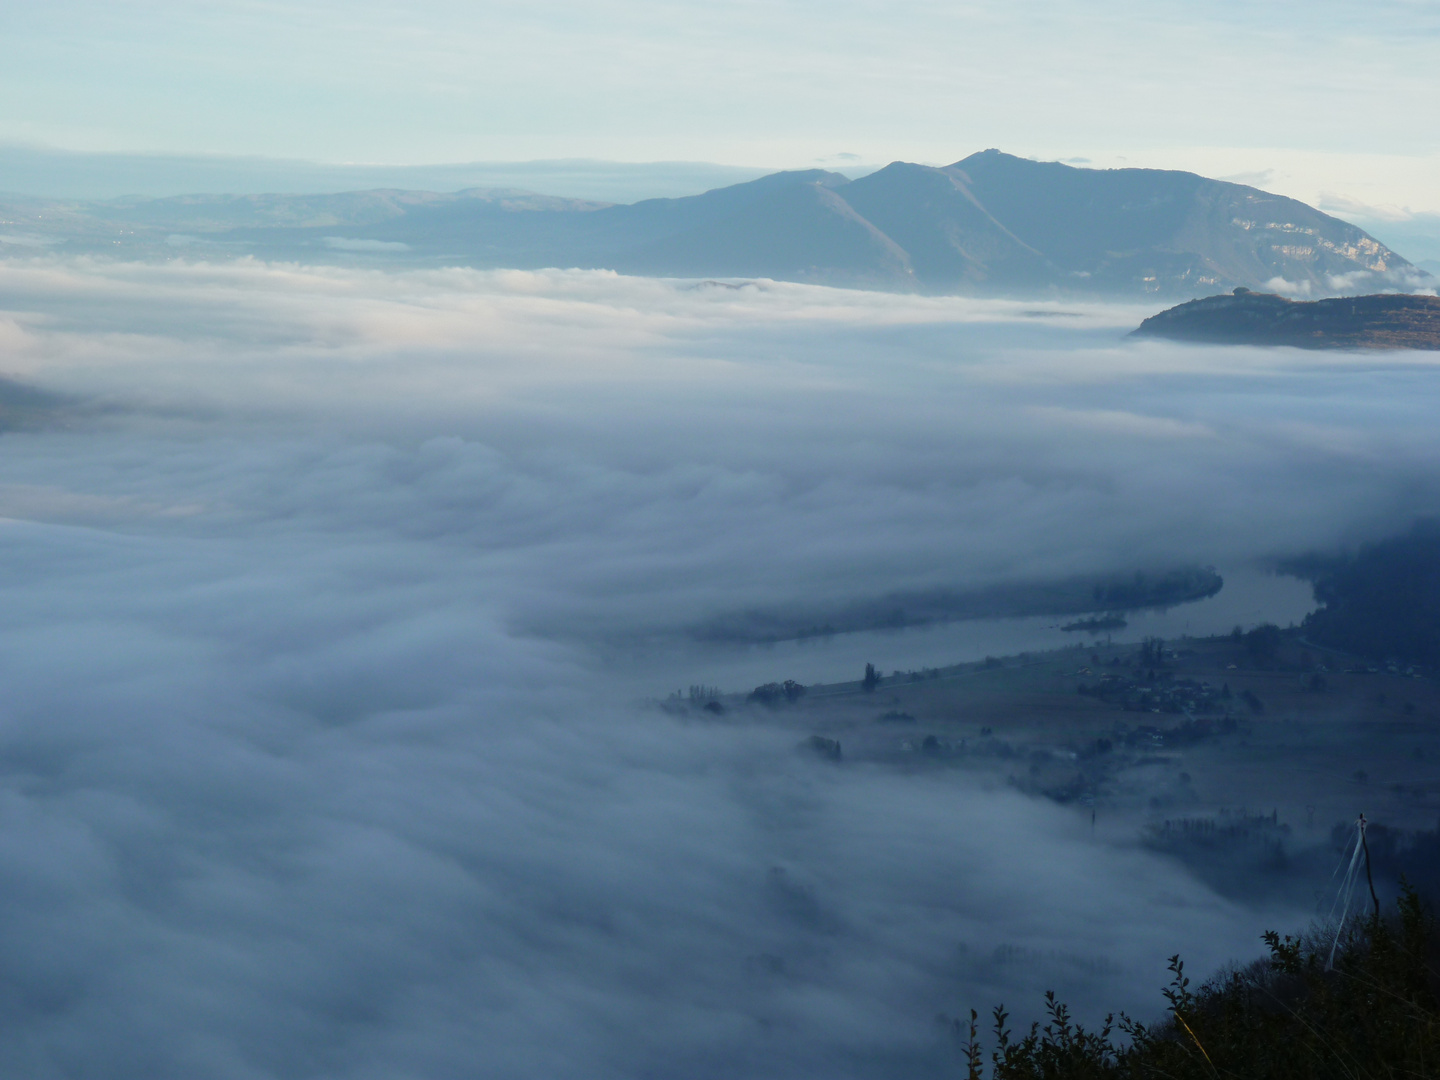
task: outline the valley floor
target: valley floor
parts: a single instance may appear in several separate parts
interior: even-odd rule
[[[1311,645],[1287,634],[1274,657],[1259,663],[1233,638],[1181,639],[1146,655],[1140,646],[1091,645],[943,668],[887,673],[871,688],[859,682],[812,686],[788,701],[783,686],[750,694],[672,698],[664,707],[716,722],[761,722],[793,728],[800,750],[831,758],[838,766],[963,771],[1077,808],[1101,830],[1142,831],[1148,843],[1188,861],[1225,891],[1272,891],[1286,880],[1304,895],[1316,873],[1328,878],[1334,841],[1361,814],[1395,834],[1435,829],[1440,811],[1440,689],[1429,676],[1373,664]]]

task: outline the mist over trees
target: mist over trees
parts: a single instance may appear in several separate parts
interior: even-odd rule
[[[1377,660],[1393,660],[1430,665],[1440,664],[1440,524],[1422,521],[1407,534],[1366,545],[1350,556],[1335,558],[1312,557],[1292,563],[1293,571],[1313,582],[1316,600],[1323,606],[1304,620],[1303,635],[1315,642]]]

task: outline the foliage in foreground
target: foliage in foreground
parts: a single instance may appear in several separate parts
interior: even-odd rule
[[[1334,947],[1333,968],[1328,970],[1334,936],[1317,934],[1295,939],[1267,933],[1270,958],[1217,978],[1192,991],[1179,956],[1171,957],[1172,984],[1163,992],[1170,1006],[1165,1021],[1147,1027],[1121,1014],[1094,1032],[1074,1023],[1066,1006],[1046,994],[1049,1022],[1015,1038],[1008,1029],[1004,1007],[995,1009],[989,1073],[993,1080],[1084,1080],[1095,1078],[1294,1080],[1389,1080],[1440,1077],[1440,940],[1416,893],[1406,887],[1395,913],[1353,925]],[[958,1024],[971,1080],[981,1080],[987,1071],[973,1010],[968,1027]]]

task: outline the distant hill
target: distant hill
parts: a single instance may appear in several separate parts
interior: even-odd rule
[[[690,277],[761,277],[922,292],[1015,295],[1195,296],[1239,286],[1336,294],[1430,283],[1430,277],[1360,229],[1291,199],[1185,172],[1133,169],[1095,170],[1031,161],[989,149],[942,168],[897,162],[857,180],[822,170],[783,172],[692,196],[614,205],[485,188],[450,194],[392,191],[296,196],[212,196],[91,203],[15,200],[0,205],[10,233],[3,252],[25,245],[143,255],[182,246],[305,260],[372,258],[428,265],[439,263],[518,268],[563,267],[606,268],[632,274]]]
[[[1133,334],[1196,342],[1263,345],[1291,345],[1305,348],[1440,349],[1440,297],[1419,295],[1381,294],[1303,302],[1238,289],[1231,295],[1214,296],[1184,303],[1144,320]]]

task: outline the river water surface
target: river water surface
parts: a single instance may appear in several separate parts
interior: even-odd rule
[[[1124,629],[1094,633],[1060,629],[1081,616],[1036,616],[958,620],[895,629],[889,628],[763,644],[689,643],[607,658],[640,693],[661,694],[700,683],[730,692],[745,690],[764,682],[792,679],[805,684],[848,681],[860,678],[868,662],[885,673],[977,661],[989,656],[1007,656],[1104,642],[1132,643],[1154,636],[1169,640],[1184,637],[1207,637],[1227,633],[1237,626],[1247,629],[1266,622],[1284,627],[1298,623],[1316,607],[1309,583],[1250,565],[1220,568],[1225,584],[1215,596],[1173,607],[1126,613]]]

